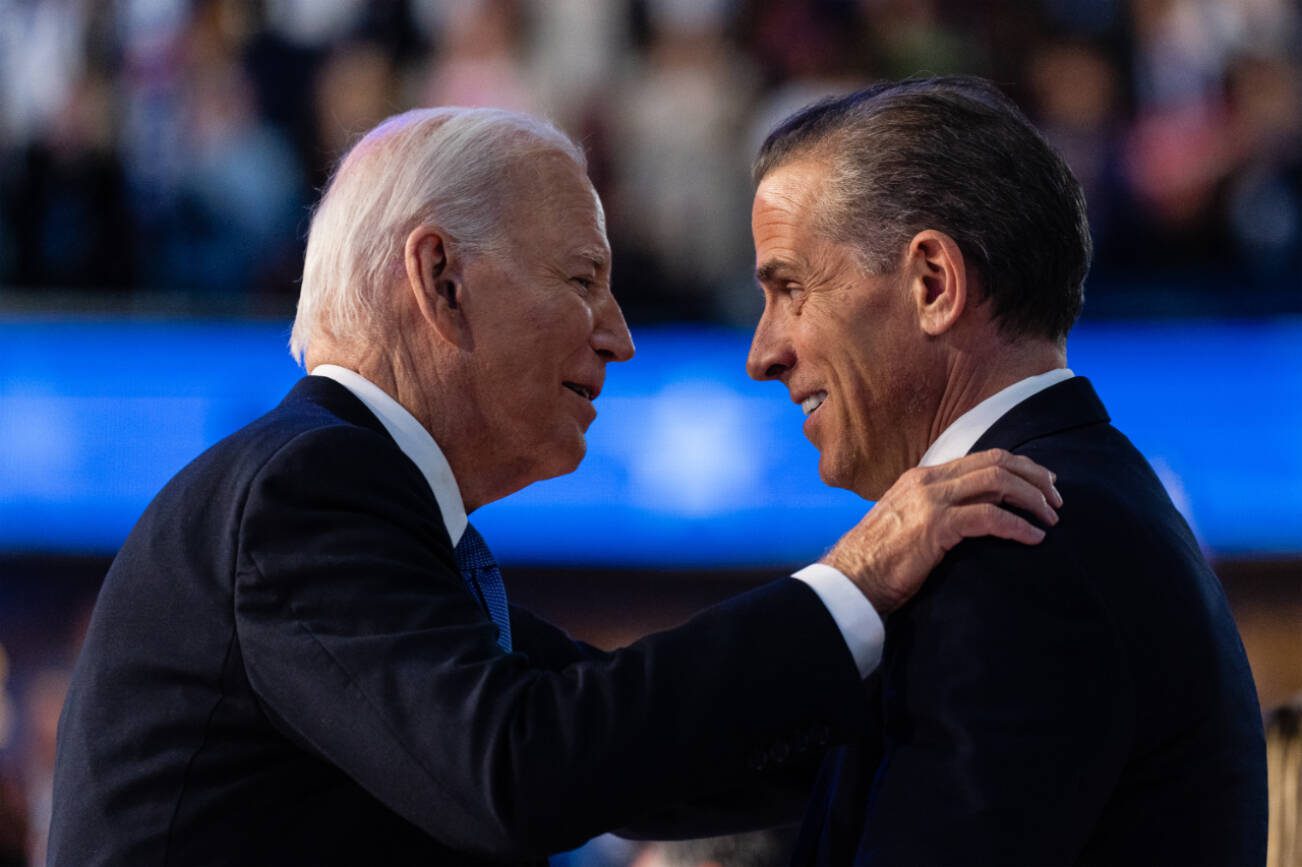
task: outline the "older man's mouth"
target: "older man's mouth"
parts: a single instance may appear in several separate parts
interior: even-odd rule
[[[826,391],[819,391],[805,398],[800,402],[801,408],[805,416],[809,416],[820,407],[827,397]]]
[[[597,397],[598,393],[594,388],[570,381],[565,381],[562,385],[587,400],[592,401]]]

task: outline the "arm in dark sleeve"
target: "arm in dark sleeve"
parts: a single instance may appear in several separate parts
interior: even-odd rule
[[[868,865],[1074,864],[1125,760],[1133,727],[1133,694],[1115,628],[1061,535],[1052,532],[1040,547],[1024,547],[997,540],[968,541],[957,547],[929,580],[923,591],[890,622],[884,665],[885,751],[868,799],[866,826],[857,863]]]
[[[526,609],[512,605],[510,609],[513,649],[524,656],[531,666],[553,670],[560,670],[577,662],[609,659],[609,653],[591,645],[574,639],[563,630],[536,616]]]
[[[495,857],[529,857],[564,849],[665,806],[747,779],[756,752],[813,726],[827,726],[836,738],[854,728],[861,685],[850,654],[828,611],[805,584],[786,578],[708,610],[678,629],[649,637],[611,655],[575,661],[557,670],[533,666],[497,647],[494,628],[466,589],[429,490],[406,458],[379,435],[351,428],[333,428],[302,435],[270,460],[252,485],[242,520],[236,594],[237,631],[249,678],[272,722],[304,748],[340,768],[392,810],[454,848]]]
[[[645,840],[678,840],[732,834],[795,823],[803,815],[823,756],[826,752],[828,733],[817,727],[774,743],[768,750],[752,757],[761,770],[741,784],[697,799],[663,808],[616,832],[622,837]],[[515,650],[526,654],[531,665],[558,670],[576,662],[609,658],[609,653],[572,638],[567,633],[524,609],[512,606],[512,631]]]
[[[813,749],[806,755],[798,755],[777,768],[766,771],[743,784],[690,801],[675,804],[638,819],[629,826],[615,831],[619,836],[636,840],[681,840],[735,834],[794,824],[805,814],[825,749]]]
[[[804,732],[788,744],[775,745],[767,756],[772,760],[756,778],[712,796],[678,804],[641,819],[616,833],[632,839],[672,840],[723,835],[793,824],[806,817],[800,835],[811,837],[804,849],[817,846],[823,824],[857,828],[862,824],[861,806],[866,800],[866,787],[860,782],[866,772],[868,781],[880,761],[882,736],[881,673],[879,668],[862,682],[863,710],[854,738],[829,740],[823,730]],[[841,860],[850,860],[852,847]]]

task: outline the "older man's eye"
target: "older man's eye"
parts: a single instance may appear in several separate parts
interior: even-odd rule
[[[576,277],[571,278],[571,282],[575,284],[586,293],[591,290],[595,283],[595,281],[589,278],[576,276]]]

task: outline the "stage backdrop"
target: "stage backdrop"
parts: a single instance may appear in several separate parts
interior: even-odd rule
[[[802,415],[779,384],[751,382],[743,370],[749,335],[734,330],[639,329],[634,361],[610,367],[585,461],[578,473],[534,486],[473,516],[503,561],[512,563],[641,566],[760,566],[808,562],[869,506],[850,493],[826,489],[817,478],[817,454],[801,434]],[[210,444],[273,406],[301,373],[288,356],[286,323],[12,318],[0,322],[0,552],[112,553],[150,499],[171,475]],[[1151,460],[1204,544],[1217,556],[1302,554],[1302,320],[1081,324],[1069,342],[1069,366],[1093,380],[1118,425]]]

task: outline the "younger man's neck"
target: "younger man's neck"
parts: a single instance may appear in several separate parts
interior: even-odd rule
[[[1065,346],[1053,341],[1035,341],[1001,345],[997,351],[978,354],[961,354],[951,358],[946,385],[930,428],[927,448],[960,417],[986,399],[1021,380],[1067,366]]]

